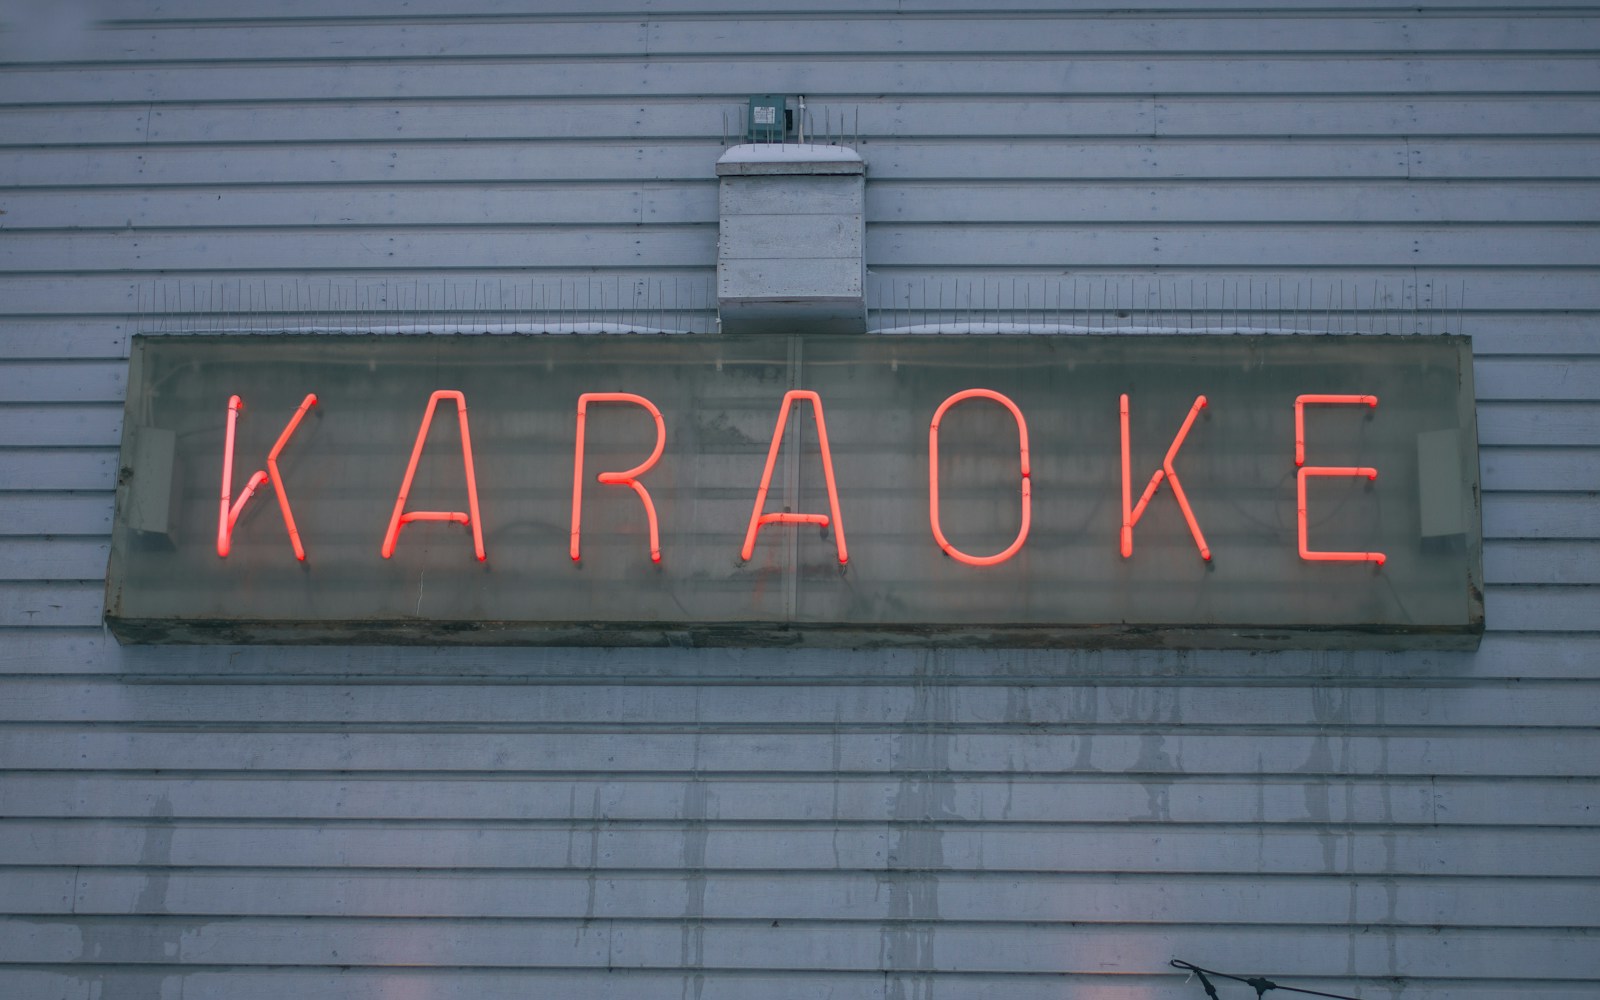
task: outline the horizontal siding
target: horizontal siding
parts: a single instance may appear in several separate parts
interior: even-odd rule
[[[4,419],[0,419],[0,446],[21,446],[116,447],[120,442],[122,419],[122,406],[108,403],[89,406],[79,404],[58,403],[34,406],[28,405],[0,404]]]
[[[1138,771],[1141,755],[1155,759],[1157,776],[1179,756],[1193,772],[1241,775],[1260,774],[1270,761],[1305,761],[1320,754],[1323,769],[1420,777],[1489,775],[1501,777],[1566,774],[1594,778],[1600,771],[1593,751],[1600,739],[1593,731],[1534,733],[1513,731],[1394,736],[1340,731],[1340,735],[1205,733],[1162,736],[1138,733],[1038,734],[1025,722],[997,732],[945,733],[925,719],[922,742],[933,741],[932,755],[919,759],[904,732],[828,735],[770,727],[751,733],[650,732],[648,724],[636,723],[641,732],[595,732],[507,734],[497,730],[412,734],[403,739],[381,732],[345,731],[343,723],[329,722],[289,734],[249,730],[153,732],[97,727],[76,731],[72,726],[7,728],[0,736],[10,766],[20,770],[224,770],[404,772],[499,772],[574,777],[581,773],[748,773],[753,775],[904,772],[902,780],[937,786],[940,782],[914,772],[1066,775],[1079,770]],[[1180,723],[1157,717],[1147,721],[1144,728],[1175,727]],[[33,837],[37,850],[56,850],[59,845]],[[1440,857],[1434,865],[1464,863],[1459,857]],[[1478,858],[1470,863],[1493,865],[1495,858]],[[596,769],[588,760],[604,760],[606,768]]]
[[[1255,56],[1233,60],[1146,52],[1135,58],[1106,55],[1067,59],[1022,55],[1005,58],[1005,72],[996,74],[990,54],[971,51],[885,58],[879,53],[821,59],[788,56],[642,57],[606,66],[607,72],[594,72],[594,63],[571,57],[532,61],[511,57],[477,62],[470,74],[443,58],[406,65],[355,62],[326,65],[311,61],[251,63],[245,73],[230,63],[123,68],[94,66],[0,67],[0,87],[14,104],[188,101],[200,94],[213,101],[262,101],[383,100],[391,97],[580,99],[637,95],[686,96],[739,93],[754,78],[783,93],[869,94],[891,88],[906,95],[1049,95],[1056,98],[1137,92],[1182,95],[1257,93],[1284,88],[1296,95],[1427,93],[1432,94],[1517,94],[1533,91],[1569,96],[1594,92],[1600,71],[1587,55],[1366,56]]]
[[[0,824],[0,845],[17,865],[83,865],[85,857],[110,866],[131,867],[147,863],[151,841],[158,841],[164,864],[190,869],[236,864],[245,857],[261,868],[463,869],[516,870],[571,867],[603,874],[614,869],[671,872],[691,866],[698,870],[783,871],[881,870],[917,865],[919,851],[935,848],[943,869],[992,873],[1099,871],[1159,874],[1295,874],[1328,869],[1337,874],[1378,876],[1399,872],[1446,877],[1594,878],[1600,875],[1592,829],[1396,829],[1394,846],[1326,819],[1313,829],[1245,822],[1211,828],[1169,821],[1037,827],[980,823],[915,825],[835,823],[811,827],[796,824],[751,822],[731,825],[681,817],[669,823],[595,823],[545,827],[533,823],[440,825],[392,820],[353,824],[186,820],[182,823],[98,821],[88,823],[13,821]],[[26,954],[15,935],[0,935],[0,962],[19,962]],[[518,964],[555,965],[532,949]],[[42,961],[67,962],[70,956],[40,954]],[[1053,968],[1046,955],[1031,972]],[[22,921],[0,920],[0,925],[19,930]],[[750,956],[753,965],[771,961],[771,957]],[[281,957],[263,964],[299,964]],[[855,946],[877,945],[874,934]]]
[[[826,724],[834,731],[891,731],[917,721],[916,692],[903,688],[805,686],[798,689],[701,686],[688,691],[618,690],[610,686],[526,690],[413,684],[395,688],[331,687],[128,685],[115,678],[100,682],[37,680],[13,682],[6,704],[0,707],[0,725],[83,723],[110,726],[186,722],[245,728],[291,725],[312,728],[331,722],[367,728],[408,722],[426,713],[439,725],[503,732],[605,732],[623,718],[668,734],[693,725],[707,732],[761,726],[767,731],[810,729]],[[1276,720],[1279,729],[1317,729],[1332,720],[1368,736],[1367,728],[1404,730],[1488,727],[1497,724],[1520,729],[1582,728],[1600,713],[1600,692],[1579,682],[1522,688],[1514,684],[1344,692],[1335,710],[1324,705],[1325,691],[1261,684],[1246,692],[1214,685],[1188,687],[1169,681],[1157,694],[1111,686],[1062,686],[1020,693],[1004,689],[949,686],[941,693],[950,710],[940,728],[982,731],[1028,722],[1036,732],[1073,731],[1090,725],[1097,731],[1181,723],[1191,731],[1240,726],[1244,708]]]
[[[1064,11],[1016,0],[976,7],[968,0],[824,0],[802,5],[790,0],[704,0],[692,6],[658,2],[641,5],[635,0],[563,0],[541,5],[539,15],[529,15],[525,5],[511,0],[481,0],[472,7],[475,18],[647,17],[651,19],[751,12],[816,20],[822,15],[859,16],[862,11],[885,16],[905,14],[960,13],[970,17],[997,12],[1013,12],[1060,17],[1094,18],[1107,16],[1110,11],[1170,16],[1197,13],[1262,15],[1260,0],[1209,0],[1203,3],[1181,4],[1171,0],[1132,0],[1113,8],[1079,3]],[[268,18],[254,8],[225,8],[200,0],[185,0],[181,3],[142,0],[119,11],[124,15],[108,23],[114,26],[148,25],[179,21],[259,24],[294,18],[311,18],[320,23],[346,17],[425,20],[447,15],[459,21],[461,9],[447,0],[413,1],[402,16],[379,0],[344,0],[332,5],[312,0],[285,0]],[[1503,11],[1500,0],[1424,0],[1403,5],[1374,3],[1370,0],[1289,0],[1272,5],[1284,11],[1355,11],[1362,14],[1400,10],[1412,17],[1439,9]],[[1541,9],[1592,8],[1592,0],[1543,0]]]
[[[1287,271],[1274,265],[1244,274],[1235,269],[1107,270],[1088,268],[923,271],[877,268],[868,274],[867,297],[875,322],[885,327],[916,323],[1073,323],[1110,329],[1181,325],[1199,330],[1230,328],[1358,333],[1467,332],[1486,354],[1520,356],[1532,353],[1593,356],[1599,352],[1590,331],[1600,299],[1600,268],[1499,271],[1484,267],[1395,272],[1310,268]],[[19,358],[48,357],[47,325],[103,317],[97,337],[110,337],[124,353],[128,329],[165,333],[208,332],[224,329],[359,329],[376,325],[483,330],[487,323],[534,329],[582,321],[708,322],[713,270],[658,268],[594,277],[587,269],[554,264],[537,270],[510,265],[449,271],[422,268],[406,274],[382,267],[376,273],[238,272],[0,276],[0,339],[19,342]],[[471,309],[475,294],[502,307],[484,312]]]
[[[996,158],[1016,159],[1022,176],[1116,178],[1122,161],[1136,177],[1232,175],[1254,168],[1262,178],[1355,171],[1357,176],[1488,176],[1584,177],[1574,159],[1594,142],[1595,104],[1590,97],[1515,94],[1470,99],[1421,95],[1401,106],[1384,96],[1267,98],[1245,95],[1152,98],[1074,97],[1069,106],[1071,132],[1064,137],[1061,99],[1001,96],[984,102],[938,97],[843,95],[813,111],[822,137],[848,133],[873,153],[871,173],[1005,178],[993,170]],[[467,171],[510,180],[583,177],[548,161],[549,154],[567,153],[601,162],[602,177],[637,176],[643,164],[704,179],[707,159],[689,156],[737,133],[742,107],[733,96],[696,101],[651,96],[631,101],[602,99],[546,104],[535,98],[331,100],[310,120],[294,112],[300,103],[238,102],[111,105],[0,105],[8,130],[0,149],[21,167],[70,160],[72,149],[93,148],[124,154],[142,152],[159,171],[150,182],[159,183],[189,158],[188,170],[218,175],[217,166],[247,151],[266,158],[250,173],[263,180],[301,145],[327,153],[330,147],[347,147],[346,160],[381,155],[393,177],[406,178],[408,165],[438,158],[448,177]],[[596,155],[574,142],[619,144],[631,139],[652,141],[630,160]],[[79,161],[74,174],[118,176],[137,158],[123,154],[100,166]],[[341,160],[301,158],[281,176],[324,175]],[[971,161],[940,157],[939,146],[962,140],[984,140]],[[440,154],[482,146],[497,154],[478,162]],[[1525,142],[1550,151],[1550,160],[1515,155]],[[32,170],[17,175],[20,183],[49,184],[47,176]],[[36,135],[61,149],[33,149],[20,138]],[[1192,167],[1178,154],[1191,147],[1202,154]],[[209,155],[195,156],[194,144],[215,145]]]
[[[1140,224],[1060,229],[1059,225],[1036,221],[1028,223],[879,224],[868,228],[866,254],[882,268],[942,268],[962,246],[978,243],[987,247],[997,266],[1011,270],[1094,261],[1098,267],[1137,267],[1158,254],[1175,267],[1208,268],[1223,252],[1232,267],[1277,267],[1405,269],[1422,254],[1440,268],[1485,267],[1497,251],[1508,267],[1565,269],[1600,254],[1600,227],[1571,224],[1538,226],[1500,225],[1323,227],[1268,223],[1212,225],[1201,228]],[[653,224],[649,226],[501,223],[471,228],[464,222],[427,228],[351,226],[332,233],[320,227],[288,224],[248,231],[140,231],[136,236],[92,230],[63,237],[53,232],[18,231],[0,247],[0,267],[13,274],[72,274],[83,271],[234,273],[322,270],[327,272],[491,268],[531,241],[564,267],[588,269],[619,261],[640,266],[695,267],[715,254],[716,226],[709,223]]]
[[[226,997],[238,1000],[279,997],[283,988],[293,989],[297,996],[379,998],[418,992],[429,997],[501,1000],[526,997],[529,993],[625,1000],[643,995],[669,995],[682,987],[682,974],[612,968],[603,978],[559,970],[544,972],[529,970],[483,972],[464,978],[457,972],[400,968],[382,971],[354,970],[284,969],[268,974],[204,969],[184,978],[190,997]],[[704,983],[698,992],[702,1000],[730,1000],[756,995],[777,1000],[802,1000],[823,991],[835,1000],[911,995],[936,980],[927,973],[833,973],[800,977],[791,972],[776,973],[717,970],[716,974],[696,977]],[[1108,984],[1102,975],[1045,974],[1041,975],[947,973],[937,979],[960,987],[972,996],[1033,1000],[1059,997],[1064,989],[1091,991],[1096,1000],[1140,1000],[1174,984],[1170,976],[1163,980],[1126,976]],[[1419,1000],[1488,1000],[1504,996],[1508,988],[1526,1000],[1576,1000],[1584,995],[1568,984],[1531,983],[1522,978],[1406,992]],[[159,989],[167,974],[135,968],[100,968],[91,979],[127,996]],[[19,977],[18,984],[47,996],[87,997],[85,978],[68,972],[28,970]]]
[[[1165,224],[1230,224],[1249,217],[1256,225],[1291,222],[1313,232],[1315,226],[1395,225],[1406,219],[1424,220],[1431,226],[1497,224],[1530,228],[1600,222],[1600,204],[1591,183],[1407,182],[1349,184],[1237,182],[1133,184],[1085,181],[1066,190],[1056,181],[1012,182],[979,186],[946,182],[900,183],[875,178],[866,198],[866,212],[880,224],[1007,223],[1069,223],[1121,226],[1158,220]],[[410,187],[228,187],[202,199],[191,189],[130,191],[20,191],[5,197],[6,227],[13,232],[158,230],[279,229],[289,225],[333,229],[403,229],[471,223],[503,227],[566,225],[660,225],[716,223],[718,187],[707,177],[697,184],[647,185],[606,182]]]
[[[1596,611],[1600,601],[1600,9],[1588,2],[1136,1],[1111,8],[937,0],[510,3],[283,0],[271,5],[135,0],[93,28],[39,20],[0,35],[0,994],[23,997],[638,997],[1197,997],[1169,958],[1330,992],[1427,1000],[1576,1000],[1600,990]],[[702,331],[712,327],[718,157],[752,93],[807,93],[815,131],[856,141],[868,165],[866,252],[873,326],[1310,331],[1373,335],[1467,332],[1475,342],[1488,634],[1477,652],[974,651],[119,647],[99,625],[131,333],[259,329],[569,329],[578,322]]]
[[[13,135],[34,136],[58,127],[76,140],[70,147],[0,144],[9,195],[35,189],[116,190],[155,194],[168,187],[471,185],[634,181],[708,182],[720,151],[718,119],[701,115],[690,136],[658,134],[664,109],[654,104],[631,114],[653,130],[635,142],[594,135],[584,140],[524,136],[523,111],[512,119],[504,109],[440,108],[431,116],[398,115],[371,135],[340,135],[338,124],[374,126],[359,106],[319,110],[314,122],[260,106],[227,107],[214,120],[183,124],[174,135],[141,119],[127,123],[126,135],[99,117],[63,109],[4,115]],[[1360,133],[1335,141],[1289,126],[1277,140],[1211,133],[1152,139],[1150,126],[1124,109],[1108,108],[1104,116],[1124,123],[1120,136],[1061,138],[1038,133],[1046,108],[1023,109],[1007,131],[981,133],[994,114],[974,105],[952,109],[982,119],[949,126],[949,135],[919,142],[863,133],[860,148],[872,151],[871,177],[888,182],[966,181],[976,188],[1021,181],[1179,183],[1195,180],[1270,182],[1480,181],[1588,181],[1600,141],[1582,136],[1547,138],[1517,134],[1518,124],[1544,124],[1594,106],[1588,102],[1513,104],[1489,124],[1492,135],[1474,136],[1468,130],[1483,122],[1464,101],[1447,118],[1453,138],[1419,139],[1381,133],[1414,130],[1412,121],[1349,122],[1344,130]],[[1241,119],[1255,120],[1271,105],[1230,105]],[[950,107],[924,107],[932,123],[949,122]],[[962,146],[962,157],[951,158],[951,146]]]
[[[576,48],[597,57],[700,56],[709,51],[756,56],[965,54],[974,16],[878,17],[802,22],[775,13],[762,18],[758,17],[720,16],[698,11],[605,21],[553,18],[532,12],[487,23],[466,21],[420,33],[391,16],[386,23],[345,24],[269,17],[253,35],[247,58],[253,61],[328,59],[343,62],[380,59],[569,58]],[[1587,53],[1586,40],[1600,30],[1596,17],[1562,11],[1535,11],[1511,23],[1443,11],[1416,20],[1363,16],[1252,17],[1249,32],[1222,18],[1008,16],[1002,5],[982,20],[984,52],[996,54],[1047,54],[1076,57],[1150,53],[1249,54],[1265,52],[1426,54],[1472,52]],[[245,54],[217,48],[234,37],[227,23],[160,22],[121,23],[84,37],[75,56],[82,61],[128,63],[171,62],[242,63]],[[18,48],[17,61],[51,61],[42,54]]]
[[[1129,874],[1042,874],[1024,880],[1003,874],[969,873],[947,877],[941,890],[942,915],[953,921],[1144,923],[1152,908],[1163,907],[1171,923],[1315,925],[1314,913],[1349,915],[1364,923],[1396,918],[1409,924],[1459,927],[1492,926],[1506,913],[1517,913],[1528,927],[1562,927],[1596,903],[1596,887],[1577,882],[1537,887],[1459,879],[1401,878],[1386,882],[1357,876],[1205,876],[1176,885],[1160,878]],[[653,873],[612,872],[602,881],[562,871],[472,873],[392,872],[346,869],[321,872],[185,870],[173,873],[165,885],[164,902],[171,916],[196,916],[674,920],[682,915],[683,885]],[[720,872],[706,875],[707,918],[717,920],[893,920],[892,902],[873,873],[814,873],[798,879],[764,872]],[[143,877],[133,872],[37,868],[3,876],[8,897],[18,900],[18,912],[33,916],[130,916],[146,912],[138,899],[146,887]]]
[[[208,922],[191,929],[182,922],[153,919],[82,918],[72,921],[14,921],[3,924],[13,945],[0,956],[22,950],[69,962],[90,946],[106,964],[142,964],[126,956],[140,953],[152,933],[183,940],[177,955],[208,956],[216,966],[382,966],[450,967],[454,955],[466,963],[512,969],[604,965],[635,969],[670,968],[684,953],[683,931],[673,924],[626,924],[612,920],[597,926],[583,922],[371,921],[324,924],[299,920]],[[1494,948],[1496,931],[1459,931],[1446,942],[1442,935],[1420,928],[1395,933],[1390,940],[1366,942],[1348,955],[1338,932],[1308,929],[1282,934],[1282,943],[1271,950],[1239,940],[1231,928],[1136,927],[1072,932],[1033,927],[970,927],[952,923],[920,957],[928,974],[960,967],[978,973],[1022,975],[1091,974],[1106,961],[1146,963],[1185,939],[1240,966],[1290,962],[1316,976],[1342,976],[1352,964],[1358,970],[1387,968],[1392,960],[1429,976],[1492,975],[1516,952],[1538,962],[1589,969],[1583,938],[1532,932]],[[848,925],[754,921],[731,926],[708,922],[694,932],[700,962],[711,971],[751,969],[754,956],[779,952],[802,968],[826,961],[846,970],[879,975],[879,951]],[[914,926],[896,932],[915,935]],[[560,960],[539,961],[547,953]]]
[[[1133,225],[1065,230],[1051,223],[877,225],[868,228],[866,253],[881,269],[940,269],[966,245],[987,246],[997,267],[1012,271],[1042,266],[1066,269],[1090,260],[1100,267],[1136,268],[1157,255],[1176,267],[1205,268],[1218,259],[1219,247],[1233,268],[1358,268],[1403,269],[1423,254],[1439,268],[1486,267],[1497,251],[1508,267],[1560,270],[1576,266],[1600,255],[1600,228],[1582,225],[1417,227],[1398,224],[1357,229],[1328,225],[1309,243],[1305,225],[1264,224],[1191,227]],[[532,242],[563,267],[587,270],[617,263],[685,268],[701,265],[715,254],[716,226],[707,223],[637,227],[501,224],[470,229],[464,224],[423,229],[327,230],[291,225],[245,233],[146,231],[132,237],[102,232],[73,233],[64,241],[55,233],[20,232],[10,235],[0,250],[0,266],[15,275],[58,274],[113,270],[150,276],[183,270],[199,276],[311,271],[340,272],[427,271],[434,268],[476,270],[492,268]]]
[[[1590,827],[1600,824],[1595,778],[1474,778],[1362,781],[1336,777],[1321,783],[1287,774],[1234,779],[1173,773],[1158,815],[1146,790],[1118,775],[1103,777],[1082,773],[1060,779],[951,775],[946,791],[950,808],[971,820],[998,825],[1122,823],[1238,824],[1240,817],[1289,824],[1337,821],[1350,827],[1389,823],[1411,826]],[[512,795],[498,778],[313,776],[253,775],[248,777],[85,775],[68,788],[50,774],[9,776],[0,783],[15,819],[68,818],[75,820],[141,819],[163,806],[196,820],[276,819],[276,803],[291,797],[301,804],[301,820],[339,822],[356,813],[363,818],[419,822],[521,822],[560,826],[577,822],[668,823],[683,815],[687,790],[681,780],[646,776],[614,780],[528,779]],[[708,775],[708,819],[731,828],[738,823],[863,824],[894,822],[895,782],[860,774],[785,778],[782,797],[772,796],[770,779]],[[1550,898],[1596,899],[1600,886],[1578,884],[1537,889],[1524,885],[1509,887],[1530,899],[1543,892]],[[1468,896],[1489,897],[1489,889],[1469,883],[1449,888]],[[109,882],[131,883],[133,872],[95,873]],[[1423,897],[1436,887],[1419,878],[1414,888]],[[1307,921],[1315,911],[1272,919]],[[15,879],[33,878],[37,872],[17,869]],[[1564,926],[1565,921],[1545,912],[1545,922]],[[1288,901],[1276,901],[1286,915],[1293,907]]]
[[[342,969],[281,969],[268,974],[228,970],[197,970],[184,978],[189,997],[255,1000],[279,997],[285,987],[304,997],[358,997],[364,1000],[417,993],[431,997],[518,1000],[529,995],[585,996],[599,1000],[629,1000],[644,995],[670,995],[681,990],[683,978],[679,973],[613,968],[602,977],[560,970],[500,970],[479,972],[467,977],[450,970],[410,969],[403,966],[386,970]],[[715,975],[698,976],[700,1000],[732,1000],[757,995],[774,1000],[805,1000],[821,992],[836,1000],[871,1000],[923,990],[936,979],[927,973],[830,973],[799,977],[792,971],[776,973],[718,969]],[[1141,1000],[1177,982],[1170,975],[1162,979],[1126,976],[1107,984],[1103,975],[1044,974],[1040,975],[947,973],[936,978],[978,997],[1003,997],[1009,1000],[1052,1000],[1068,989],[1103,1000]],[[159,990],[168,974],[135,967],[99,967],[88,977],[58,970],[27,970],[18,976],[19,987],[47,996],[89,997],[87,980],[126,995]],[[1422,987],[1405,993],[1416,1000],[1497,1000],[1511,990],[1524,1000],[1579,1000],[1583,987],[1515,978],[1448,985],[1444,990]]]

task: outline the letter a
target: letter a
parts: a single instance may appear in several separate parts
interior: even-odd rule
[[[280,508],[296,559],[304,562],[306,556],[277,463],[278,458],[309,408],[317,403],[316,395],[308,393],[276,441],[267,459],[267,470],[254,472],[236,501],[231,500],[236,423],[243,406],[241,397],[235,394],[229,398],[221,486],[217,547],[218,556],[225,558],[231,553],[231,537],[238,518],[246,504],[262,483],[270,480],[278,497]]]
[[[463,392],[455,390],[437,390],[431,396],[421,424],[381,550],[384,559],[392,557],[403,526],[415,521],[443,521],[467,524],[472,528],[476,558],[480,561],[486,561],[466,406]],[[405,511],[405,505],[436,407],[444,399],[455,401],[458,411],[462,452],[470,513],[438,511]]]
[[[1119,550],[1124,558],[1132,557],[1134,528],[1164,478],[1171,483],[1173,493],[1203,559],[1209,561],[1211,554],[1173,465],[1174,460],[1201,409],[1208,405],[1205,395],[1197,396],[1180,430],[1172,442],[1165,456],[1162,467],[1154,473],[1136,506],[1131,506],[1129,407],[1129,396],[1123,393],[1120,400],[1122,474],[1122,521]]]
[[[832,523],[839,563],[847,564],[848,555],[822,404],[818,393],[807,390],[790,390],[783,398],[762,478],[741,552],[741,559],[748,561],[752,557],[757,533],[761,527],[774,523],[791,524],[810,523],[826,527]],[[764,507],[781,441],[792,405],[799,400],[809,401],[813,407],[830,507],[831,515],[791,513],[763,513]]]

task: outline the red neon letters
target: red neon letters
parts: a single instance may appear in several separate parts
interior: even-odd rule
[[[1361,562],[1373,562],[1380,566],[1387,560],[1383,552],[1334,551],[1312,551],[1308,545],[1307,479],[1313,477],[1366,477],[1369,481],[1377,478],[1377,470],[1369,467],[1339,467],[1305,466],[1304,409],[1305,404],[1364,405],[1376,409],[1378,398],[1372,395],[1328,395],[1306,394],[1297,397],[1295,403],[1295,464],[1300,467],[1297,476],[1297,503],[1298,547],[1301,558],[1308,561]]]
[[[929,523],[937,547],[955,561],[972,566],[992,566],[1011,560],[1023,547],[1031,530],[1032,486],[1029,432],[1022,410],[1007,396],[987,388],[969,388],[949,396],[936,408],[928,427],[928,485]],[[940,428],[948,412],[965,401],[985,398],[1004,407],[1014,419],[1018,434],[1021,507],[1020,527],[1010,544],[995,554],[980,556],[959,550],[944,533],[941,515]],[[812,524],[832,528],[839,563],[848,563],[848,551],[822,401],[814,390],[790,390],[783,397],[740,555],[745,562],[752,558],[759,529],[772,524]],[[458,390],[433,391],[424,413],[381,548],[382,558],[392,558],[403,527],[415,521],[451,522],[471,526],[476,559],[487,560],[465,396]],[[318,397],[309,392],[289,419],[266,458],[266,469],[252,473],[236,498],[233,494],[236,433],[243,402],[238,394],[229,398],[221,478],[216,548],[219,557],[229,557],[233,532],[244,509],[265,483],[272,483],[295,557],[304,562],[306,554],[278,463],[283,451]],[[655,445],[645,460],[631,469],[596,473],[597,483],[630,487],[643,505],[648,526],[650,560],[662,562],[659,516],[649,490],[638,480],[663,457],[666,440],[664,415],[650,399],[629,392],[591,392],[578,396],[574,454],[570,544],[570,558],[580,561],[587,411],[591,404],[622,403],[640,407],[650,414],[656,429]],[[813,409],[830,513],[764,512],[772,477],[791,411],[798,402],[808,402]],[[1135,504],[1133,500],[1129,395],[1120,396],[1121,502],[1120,552],[1125,559],[1133,554],[1133,532],[1163,482],[1168,482],[1202,559],[1213,556],[1173,465],[1208,397],[1197,394],[1181,426]],[[435,412],[442,400],[456,404],[469,512],[405,509]],[[1294,401],[1295,464],[1298,468],[1296,516],[1299,556],[1305,561],[1386,563],[1384,552],[1312,550],[1309,542],[1308,481],[1315,478],[1349,477],[1377,480],[1377,469],[1364,466],[1306,466],[1305,408],[1309,405],[1378,406],[1378,397],[1367,394],[1301,394]]]
[[[1136,506],[1131,506],[1129,407],[1129,397],[1124,393],[1120,400],[1122,474],[1122,522],[1120,538],[1120,550],[1123,557],[1131,557],[1133,549],[1133,528],[1142,516],[1148,503],[1164,478],[1171,483],[1173,493],[1203,559],[1209,561],[1211,554],[1173,466],[1174,460],[1201,409],[1208,405],[1205,395],[1197,396],[1180,430],[1172,442],[1165,456],[1162,467],[1154,473]]]
[[[945,400],[935,411],[929,427],[929,510],[932,532],[939,547],[950,557],[965,564],[976,566],[992,566],[1012,558],[1024,545],[1031,523],[1031,486],[1028,432],[1023,414],[1011,399],[990,389],[972,388],[956,393]],[[942,531],[939,507],[939,462],[938,431],[941,420],[949,409],[966,399],[984,398],[996,401],[1008,409],[1016,422],[1019,438],[1021,485],[1021,524],[1017,536],[1009,546],[997,554],[979,557],[967,554],[952,546]]]
[[[599,483],[629,486],[643,502],[648,522],[650,554],[653,562],[661,562],[657,515],[650,494],[636,478],[654,466],[664,450],[665,431],[663,418],[658,408],[646,398],[632,393],[585,393],[578,396],[570,548],[570,555],[573,561],[580,560],[580,539],[586,412],[589,402],[615,402],[630,403],[645,408],[654,419],[657,435],[654,449],[646,461],[634,468],[623,472],[601,472],[596,477]]]
[[[773,523],[793,524],[808,523],[827,527],[831,522],[840,564],[848,563],[848,554],[821,400],[817,392],[806,390],[790,390],[783,398],[764,470],[741,552],[741,559],[748,561],[752,557],[757,533],[760,528]],[[799,400],[809,401],[813,407],[830,507],[831,516],[818,514],[778,513],[763,513],[764,507],[781,441],[792,405]]]
[[[1304,465],[1305,457],[1304,414],[1304,406],[1308,404],[1349,405],[1366,405],[1374,409],[1378,404],[1378,398],[1372,395],[1312,394],[1305,394],[1296,397],[1294,409],[1296,454],[1295,463],[1297,467]]]
[[[486,561],[466,406],[463,392],[455,390],[437,390],[431,396],[424,414],[381,550],[384,559],[392,557],[403,525],[416,521],[446,521],[471,525],[476,556],[479,561]],[[461,442],[470,513],[437,511],[420,511],[406,512],[404,508],[436,407],[442,398],[454,401],[458,409]]]
[[[217,543],[218,556],[226,558],[230,553],[232,533],[238,518],[246,504],[263,482],[270,480],[276,492],[288,535],[297,560],[304,561],[306,557],[276,460],[309,408],[317,402],[316,395],[308,393],[287,424],[269,453],[266,471],[257,471],[250,478],[237,500],[230,503],[233,475],[236,422],[243,407],[242,398],[235,394],[229,398],[222,474]]]

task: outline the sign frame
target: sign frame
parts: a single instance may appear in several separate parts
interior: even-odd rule
[[[1483,629],[1481,516],[1470,340],[1463,337],[1116,335],[643,336],[282,334],[134,337],[105,617],[120,642],[1091,648],[1477,648]],[[1294,592],[1303,617],[1246,614]],[[506,587],[529,590],[528,614],[502,594]],[[434,605],[429,586],[467,595]],[[231,488],[215,484],[229,454]],[[658,541],[645,541],[643,504]]]

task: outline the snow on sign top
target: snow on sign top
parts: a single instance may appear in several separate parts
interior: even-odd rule
[[[848,147],[805,143],[764,144],[743,144],[731,147],[718,159],[717,170],[718,175],[754,173],[848,173],[856,174],[864,172],[864,163],[859,153]]]
[[[719,160],[719,164],[753,162],[862,162],[861,156],[854,149],[840,146],[808,143],[798,144],[786,144],[762,143],[737,145],[728,149]]]

